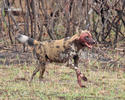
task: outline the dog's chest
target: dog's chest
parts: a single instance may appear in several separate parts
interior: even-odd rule
[[[72,47],[68,49],[63,52],[60,52],[58,57],[57,55],[57,59],[61,62],[66,62],[71,58],[72,59],[75,54],[76,56],[76,52],[74,48],[75,47]]]

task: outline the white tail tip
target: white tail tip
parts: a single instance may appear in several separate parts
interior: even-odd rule
[[[25,35],[19,34],[16,38],[19,42],[24,43],[26,43],[28,41],[29,37]]]

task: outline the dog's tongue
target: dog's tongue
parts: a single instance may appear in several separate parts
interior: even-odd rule
[[[92,47],[92,45],[90,45],[87,43],[85,43],[86,46],[91,49]]]

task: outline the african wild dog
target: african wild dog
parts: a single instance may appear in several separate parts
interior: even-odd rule
[[[84,87],[84,85],[82,85],[81,80],[82,78],[85,81],[87,81],[87,79],[84,74],[82,74],[78,68],[79,52],[82,49],[86,47],[91,48],[92,48],[92,45],[96,43],[95,42],[92,37],[91,33],[89,31],[85,30],[86,31],[81,31],[81,32],[76,34],[71,37],[64,38],[59,40],[53,40],[40,42],[29,37],[24,35],[19,34],[16,38],[19,42],[24,43],[28,43],[28,45],[32,46],[35,52],[37,58],[39,62],[39,66],[34,70],[32,75],[30,81],[31,82],[33,78],[39,70],[40,72],[39,80],[40,78],[40,81],[43,77],[44,71],[45,73],[46,63],[47,61],[54,62],[67,62],[67,65],[70,66],[75,70],[77,77],[78,85],[79,83],[80,87]],[[74,62],[72,65],[72,60],[74,60]]]

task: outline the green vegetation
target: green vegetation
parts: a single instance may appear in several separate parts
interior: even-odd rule
[[[124,4],[123,0],[103,0],[99,2],[92,2],[88,0],[88,6],[86,1],[82,0],[77,2],[74,0],[68,0],[67,3],[62,0],[43,0],[30,2],[31,0],[29,2],[32,6],[27,3],[27,0],[5,0],[9,2],[12,8],[17,9],[17,13],[11,9],[11,13],[7,13],[3,10],[0,15],[1,19],[0,19],[0,54],[0,100],[125,100],[125,53],[122,51],[125,50],[125,32],[124,21],[124,16],[125,11],[123,6]],[[89,52],[88,49],[84,52],[90,53],[90,57],[86,57],[79,66],[81,70],[86,76],[89,80],[87,82],[83,82],[86,88],[80,88],[77,82],[77,79],[74,71],[64,65],[55,64],[53,63],[49,64],[45,73],[43,81],[39,82],[39,74],[36,75],[32,83],[30,85],[28,82],[34,69],[35,61],[29,51],[32,51],[25,46],[19,45],[15,38],[15,36],[20,33],[29,36],[41,41],[50,39],[50,35],[54,39],[58,39],[62,38],[66,36],[70,36],[77,32],[76,28],[83,29],[89,28],[96,41],[103,44],[97,44],[96,51],[93,50]],[[0,10],[4,9],[4,5],[3,0],[0,0]],[[117,49],[122,49],[124,50],[118,51],[114,49],[115,45]],[[18,11],[18,7],[24,10],[22,11]],[[92,13],[88,14],[92,8],[93,9]],[[21,28],[20,32],[16,30]],[[4,20],[1,18],[3,14]],[[29,7],[30,11],[26,8]],[[27,52],[22,52],[26,50]],[[94,55],[96,57],[91,57]],[[25,65],[28,63],[30,65]]]
[[[83,70],[83,65],[80,65],[82,70],[88,78],[88,82],[83,82],[86,86],[86,88],[80,88],[77,83],[75,72],[69,68],[64,66],[52,64],[49,64],[46,72],[45,73],[44,78],[42,82],[39,82],[38,78],[39,74],[38,73],[31,84],[27,83],[29,79],[33,70],[34,70],[34,66],[25,66],[27,65],[20,66],[10,65],[12,66],[7,66],[1,65],[0,68],[0,100],[49,100],[98,100],[124,100],[125,98],[125,74],[122,70],[110,71],[105,69],[95,68],[93,71],[92,64],[90,64],[90,67]],[[99,65],[98,63],[97,66]]]

